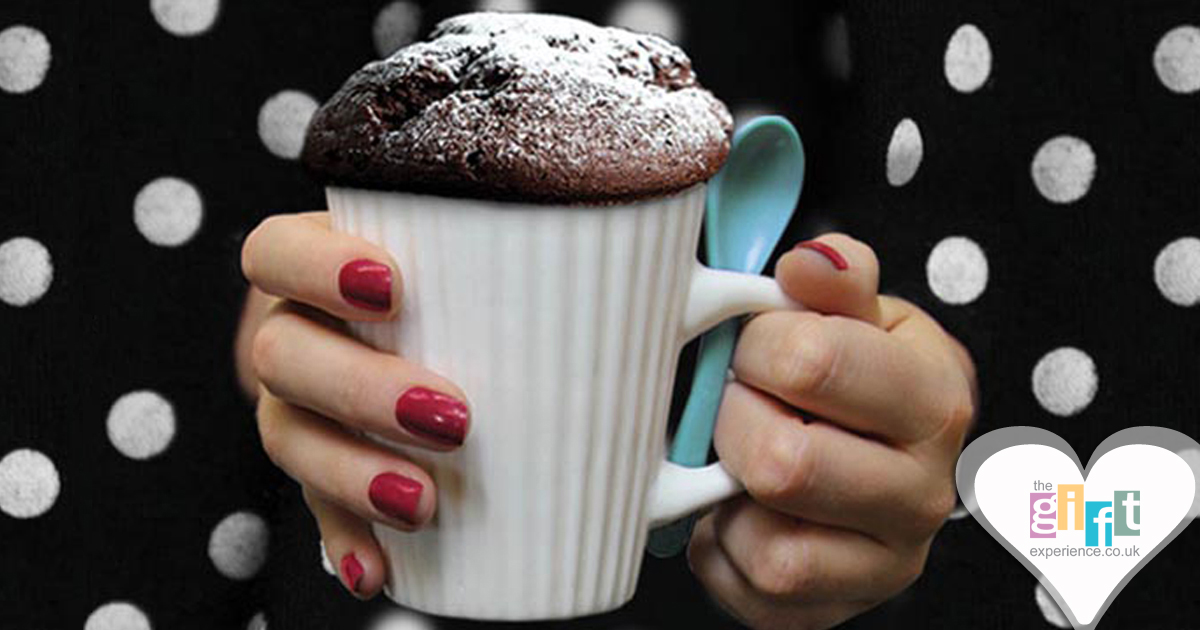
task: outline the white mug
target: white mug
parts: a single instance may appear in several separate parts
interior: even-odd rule
[[[396,260],[403,276],[402,306],[396,322],[351,324],[353,332],[372,346],[396,353],[454,380],[467,396],[473,416],[464,446],[447,454],[387,443],[430,472],[438,491],[436,518],[421,531],[409,534],[376,524],[373,530],[388,560],[387,594],[401,605],[432,614],[486,620],[541,620],[589,615],[616,609],[632,598],[648,530],[740,492],[741,486],[718,463],[694,470],[665,461],[666,424],[678,356],[685,342],[722,320],[746,312],[796,307],[771,278],[707,269],[695,257],[704,207],[704,183],[670,196],[616,205],[576,206],[502,202],[332,187],[326,190],[334,227],[384,246]]]

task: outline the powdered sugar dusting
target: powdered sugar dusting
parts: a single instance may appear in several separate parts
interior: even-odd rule
[[[713,175],[726,155],[732,121],[726,108],[697,82],[686,53],[660,37],[598,26],[574,18],[535,14],[474,13],[445,20],[436,27],[429,41],[412,45],[357,72],[315,117],[305,151],[305,163],[323,174],[352,184],[407,188],[453,188],[456,193],[488,196],[585,200],[648,195],[681,189]]]

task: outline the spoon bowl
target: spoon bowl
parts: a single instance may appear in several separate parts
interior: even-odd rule
[[[730,270],[758,273],[762,270],[791,219],[802,188],[805,166],[805,157],[798,133],[786,119],[780,116],[763,116],[750,121],[735,134],[729,158],[719,173],[710,182],[707,192],[705,226],[705,245],[709,266]]]

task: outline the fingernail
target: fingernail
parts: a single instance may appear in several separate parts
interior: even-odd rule
[[[361,580],[365,572],[361,564],[352,551],[344,555],[341,561],[341,568],[346,588],[354,593],[358,593]]]
[[[422,387],[415,387],[407,390],[397,399],[394,410],[395,416],[400,425],[412,433],[444,444],[458,446],[464,442],[469,416],[469,412],[466,405],[451,396]]]
[[[392,286],[391,269],[387,266],[369,259],[357,259],[344,264],[339,273],[339,289],[345,300],[354,306],[374,311],[385,311],[390,310]]]
[[[417,514],[419,502],[423,488],[422,483],[407,477],[393,473],[383,473],[376,476],[371,482],[369,489],[369,498],[372,504],[377,510],[394,518],[414,524],[417,522]]]
[[[794,249],[808,249],[816,252],[822,255],[832,263],[835,268],[840,271],[848,268],[848,264],[845,258],[834,248],[822,242],[815,240],[809,240],[797,244]]]

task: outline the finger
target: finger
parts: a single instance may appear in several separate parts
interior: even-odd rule
[[[967,348],[951,335],[935,320],[926,312],[904,299],[880,295],[881,325],[897,338],[909,342],[910,347],[943,349],[949,354],[968,381],[972,390],[976,388],[976,372],[974,363]]]
[[[331,501],[305,487],[303,493],[306,504],[316,520],[326,553],[342,584],[351,594],[360,599],[369,599],[375,596],[382,588],[386,578],[385,562],[381,551],[370,529],[369,523]]]
[[[306,408],[351,427],[365,430],[399,442],[440,450],[448,450],[462,445],[469,427],[470,414],[463,393],[450,381],[395,355],[377,351],[300,313],[286,303],[281,303],[264,322],[257,333],[253,345],[253,363],[259,379],[272,394],[295,405]]]
[[[821,313],[842,315],[875,324],[879,324],[880,312],[877,296],[879,276],[879,265],[875,254],[871,247],[844,234],[832,233],[797,244],[795,248],[781,257],[776,265],[774,274],[779,284],[788,295],[813,310]]]
[[[756,591],[771,598],[810,603],[833,601],[870,601],[889,597],[911,583],[921,571],[915,560],[906,565],[895,552],[877,540],[856,532],[793,518],[770,510],[744,497],[721,505],[714,514],[714,528],[718,544],[732,563]]]
[[[373,321],[395,317],[401,296],[401,282],[398,268],[386,251],[360,238],[333,231],[329,228],[327,212],[271,216],[257,226],[246,239],[242,251],[242,269],[248,280],[266,293],[308,304],[343,319]]]
[[[352,435],[334,423],[302,408],[293,406],[269,394],[263,394],[258,401],[258,425],[264,448],[273,462],[295,480],[361,518],[379,522],[404,531],[415,530],[428,521],[435,511],[436,489],[431,478],[420,468],[389,450]]]
[[[884,330],[853,319],[810,312],[775,311],[761,315],[747,322],[736,348],[732,366],[737,379],[852,430],[878,436],[891,442],[916,443],[938,432],[947,424],[973,414],[973,403],[960,369],[940,353],[917,350],[912,344]]]
[[[733,381],[726,386],[714,434],[714,444],[725,468],[744,483],[751,496],[772,508],[816,522],[864,532],[882,540],[921,540],[935,532],[954,505],[955,495],[950,476],[930,470],[910,454],[848,432],[828,422],[803,422],[793,411],[773,397]]]
[[[746,626],[766,630],[824,629],[832,627],[870,607],[870,604],[849,602],[807,603],[791,603],[768,598],[757,590],[735,566],[717,543],[713,515],[708,515],[698,522],[691,538],[687,556],[690,568],[709,593],[732,615]]]

